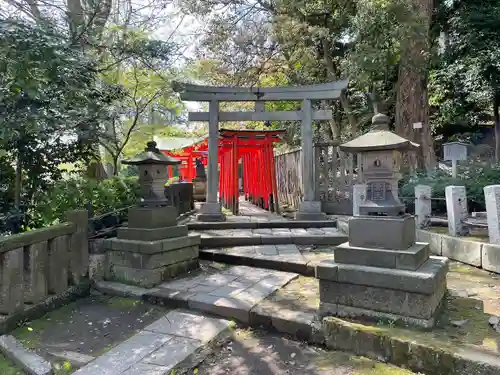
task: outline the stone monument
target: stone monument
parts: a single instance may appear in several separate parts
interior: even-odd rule
[[[193,179],[194,199],[198,201],[206,201],[207,177],[205,168],[201,160],[197,158],[195,161],[196,165],[196,177]]]
[[[410,324],[429,327],[434,325],[436,312],[442,301],[446,288],[446,274],[448,270],[448,258],[430,256],[429,244],[416,242],[415,220],[413,216],[405,213],[405,207],[398,197],[398,184],[401,153],[419,146],[389,131],[389,118],[381,113],[372,118],[373,130],[340,146],[343,151],[361,154],[364,180],[366,187],[366,195],[359,207],[359,216],[351,217],[349,221],[349,241],[334,249],[334,262],[323,262],[318,265],[316,275],[320,284],[320,303],[319,312],[320,316],[331,315],[359,318],[397,320]]]
[[[154,142],[148,142],[145,151],[132,159],[123,161],[123,164],[138,165],[142,199],[133,207],[128,210],[128,227],[122,227],[117,230],[117,237],[105,240],[104,247],[107,252],[108,269],[106,279],[120,281],[145,287],[152,287],[167,279],[199,267],[198,255],[199,251],[200,237],[188,235],[188,229],[186,225],[177,225],[177,209],[168,203],[164,191],[164,185],[168,178],[168,166],[179,164],[179,160],[167,156],[160,152]]]

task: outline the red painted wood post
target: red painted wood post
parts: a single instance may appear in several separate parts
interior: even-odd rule
[[[270,150],[272,161],[271,167],[272,169],[272,177],[271,175],[272,181],[272,190],[274,206],[274,211],[278,214],[280,213],[279,202],[277,187],[276,166],[275,164],[274,151],[273,145],[271,145]]]
[[[233,187],[233,214],[238,214],[239,210],[239,170],[238,165],[239,167],[238,144],[238,138],[235,134],[233,141],[233,157],[232,161],[233,171],[234,176],[233,179],[234,186]]]

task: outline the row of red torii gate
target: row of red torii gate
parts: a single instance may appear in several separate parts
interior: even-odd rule
[[[234,214],[238,214],[239,208],[239,198],[242,193],[245,199],[260,207],[273,212],[279,212],[279,207],[275,164],[274,159],[273,145],[282,141],[283,130],[238,130],[220,129],[219,134],[219,199],[222,205],[231,210]],[[157,140],[160,150],[164,153],[181,161],[178,172],[179,180],[201,182],[203,187],[203,177],[198,175],[196,164],[199,163],[205,167],[208,163],[208,137],[195,140],[175,150],[167,143]],[[171,165],[169,171],[169,178],[175,176]],[[206,195],[202,198],[198,200],[206,200]]]
[[[207,168],[206,201],[197,217],[201,221],[222,221],[226,219],[221,209],[221,203],[237,214],[240,193],[239,184],[239,165],[242,165],[243,195],[254,203],[266,209],[278,211],[276,172],[273,150],[273,144],[281,141],[284,130],[269,130],[263,131],[219,129],[219,122],[266,121],[301,121],[301,153],[300,157],[301,179],[301,198],[296,215],[297,220],[320,220],[325,218],[322,208],[322,204],[315,192],[315,154],[313,144],[313,120],[331,120],[333,115],[331,110],[314,110],[313,102],[322,102],[338,99],[343,91],[347,89],[348,82],[344,80],[330,83],[292,87],[274,87],[270,88],[252,87],[216,87],[179,83],[174,83],[174,89],[184,101],[209,102],[209,112],[189,112],[189,121],[197,121],[208,122],[208,139],[170,154],[183,162],[183,177],[190,181],[194,175],[194,161],[199,158]],[[240,112],[228,112],[220,111],[220,102],[255,102],[254,111]],[[290,101],[300,103],[300,111],[266,111],[265,103],[271,102]]]

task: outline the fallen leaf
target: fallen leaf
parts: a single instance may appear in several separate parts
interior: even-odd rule
[[[31,332],[33,331],[33,328],[29,327],[26,329]]]
[[[198,374],[198,370],[199,372],[198,368],[195,368],[193,372],[194,374]]]

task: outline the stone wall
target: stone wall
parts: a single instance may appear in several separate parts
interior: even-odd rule
[[[88,264],[89,260],[88,245],[88,213],[85,209],[67,212],[67,222],[49,227],[0,238],[0,304],[0,314],[10,316],[20,312],[24,312],[26,302],[32,306],[44,303],[47,299],[66,294],[69,288],[84,283],[88,283]]]

